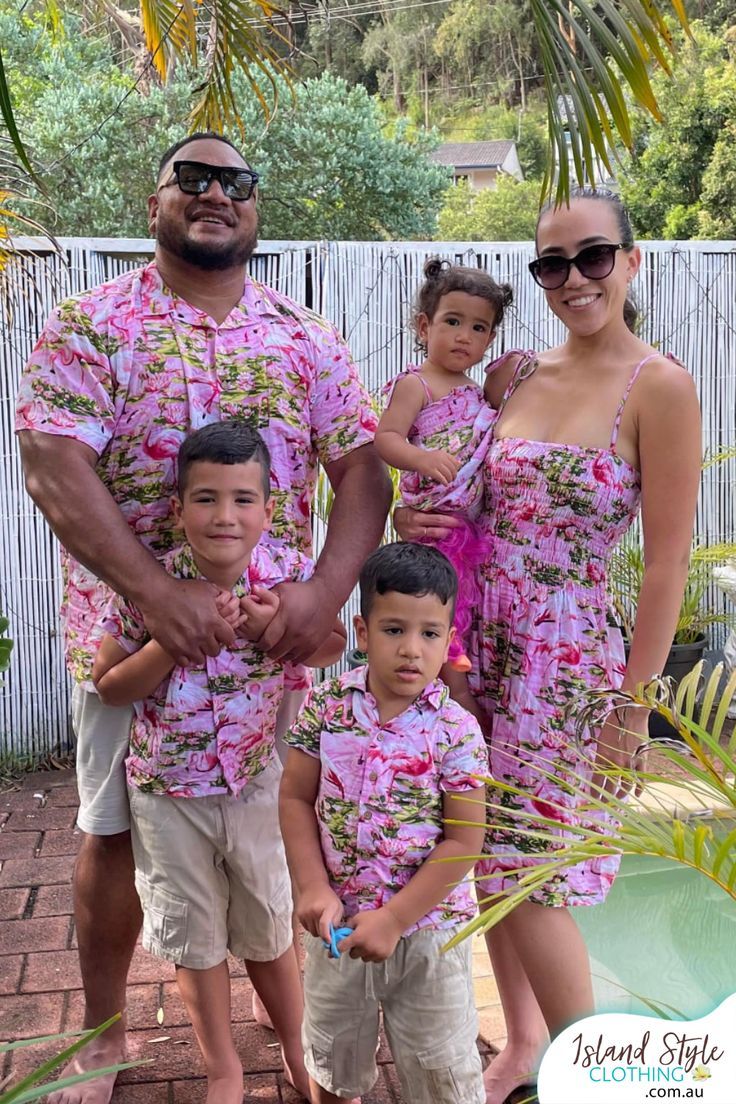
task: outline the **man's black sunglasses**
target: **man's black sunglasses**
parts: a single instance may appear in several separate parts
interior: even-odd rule
[[[610,275],[614,268],[616,254],[620,249],[631,248],[623,243],[600,243],[583,248],[574,258],[568,258],[554,253],[537,258],[529,264],[529,270],[536,283],[546,290],[554,290],[562,287],[568,279],[573,264],[584,278],[594,280],[601,280]]]
[[[215,166],[191,160],[181,160],[173,163],[174,179],[160,186],[167,187],[177,183],[182,192],[193,195],[200,195],[206,192],[215,178],[218,182],[225,196],[234,201],[245,201],[250,198],[259,179],[258,173],[248,169]]]

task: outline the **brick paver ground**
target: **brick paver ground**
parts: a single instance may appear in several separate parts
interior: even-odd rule
[[[72,1030],[79,1026],[83,1005],[72,913],[71,876],[80,834],[74,828],[77,800],[73,771],[54,771],[26,776],[19,790],[0,793],[0,1040],[7,1041]],[[173,966],[137,948],[129,977],[128,1005],[133,1057],[153,1059],[150,1065],[121,1073],[113,1104],[199,1104],[204,1101],[204,1072],[188,1018],[175,989]],[[246,1104],[296,1104],[301,1099],[283,1079],[279,1050],[271,1033],[254,1024],[251,1013],[252,989],[241,964],[232,959],[234,1035],[245,1068]],[[502,1024],[495,987],[484,962],[482,947],[476,947],[476,983],[484,1034],[496,1047],[502,1040]],[[13,1082],[60,1048],[56,1044],[0,1055],[0,1085],[9,1076]],[[364,1104],[402,1104],[398,1083],[385,1042],[379,1053],[380,1078],[374,1090],[363,1098]],[[481,1041],[481,1050],[487,1058],[495,1048]],[[157,1023],[158,1010],[163,1009],[163,1024]]]

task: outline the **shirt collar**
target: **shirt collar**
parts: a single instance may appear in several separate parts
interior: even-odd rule
[[[174,314],[183,321],[195,326],[213,327],[215,323],[207,313],[189,303],[169,289],[164,283],[154,259],[143,269],[143,287],[148,303],[148,309],[151,314]],[[265,307],[263,286],[246,273],[242,297],[217,329],[235,328],[242,326],[246,317],[263,313]]]
[[[449,694],[448,687],[438,678],[428,684],[412,705],[419,707],[426,705],[436,710],[440,709],[447,700]],[[368,665],[364,664],[346,673],[342,678],[343,685],[362,693],[369,693],[367,685]]]

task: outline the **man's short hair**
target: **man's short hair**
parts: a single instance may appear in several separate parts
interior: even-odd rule
[[[394,542],[382,546],[370,555],[364,564],[359,577],[361,615],[365,620],[369,616],[375,595],[382,595],[390,591],[420,597],[427,595],[436,595],[444,605],[450,603],[450,618],[454,616],[455,605],[458,587],[458,579],[454,568],[445,555],[431,546],[407,542]]]
[[[158,170],[157,179],[160,178],[161,174],[168,163],[175,154],[186,145],[198,140],[216,140],[228,145],[244,160],[243,154],[231,140],[223,135],[212,131],[201,131],[190,134],[173,144],[165,151],[160,160]]]
[[[226,465],[240,464],[254,461],[261,466],[264,501],[270,498],[270,476],[271,460],[269,451],[261,435],[246,420],[234,418],[209,424],[192,433],[183,441],[178,454],[178,470],[177,487],[179,498],[182,499],[187,485],[190,468],[195,462],[208,462]]]

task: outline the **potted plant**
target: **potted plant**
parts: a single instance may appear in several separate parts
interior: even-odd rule
[[[736,542],[724,542],[716,545],[694,547],[691,553],[685,590],[671,647],[662,675],[672,679],[675,687],[686,674],[694,668],[709,645],[709,631],[713,625],[733,625],[734,614],[726,610],[713,608],[709,603],[708,598],[714,566],[730,560],[736,560]],[[613,553],[609,574],[609,588],[616,620],[622,631],[627,655],[632,640],[639,595],[644,575],[644,555],[641,543],[634,541],[624,541]],[[650,735],[658,737],[677,735],[661,714],[653,713],[650,719]]]

